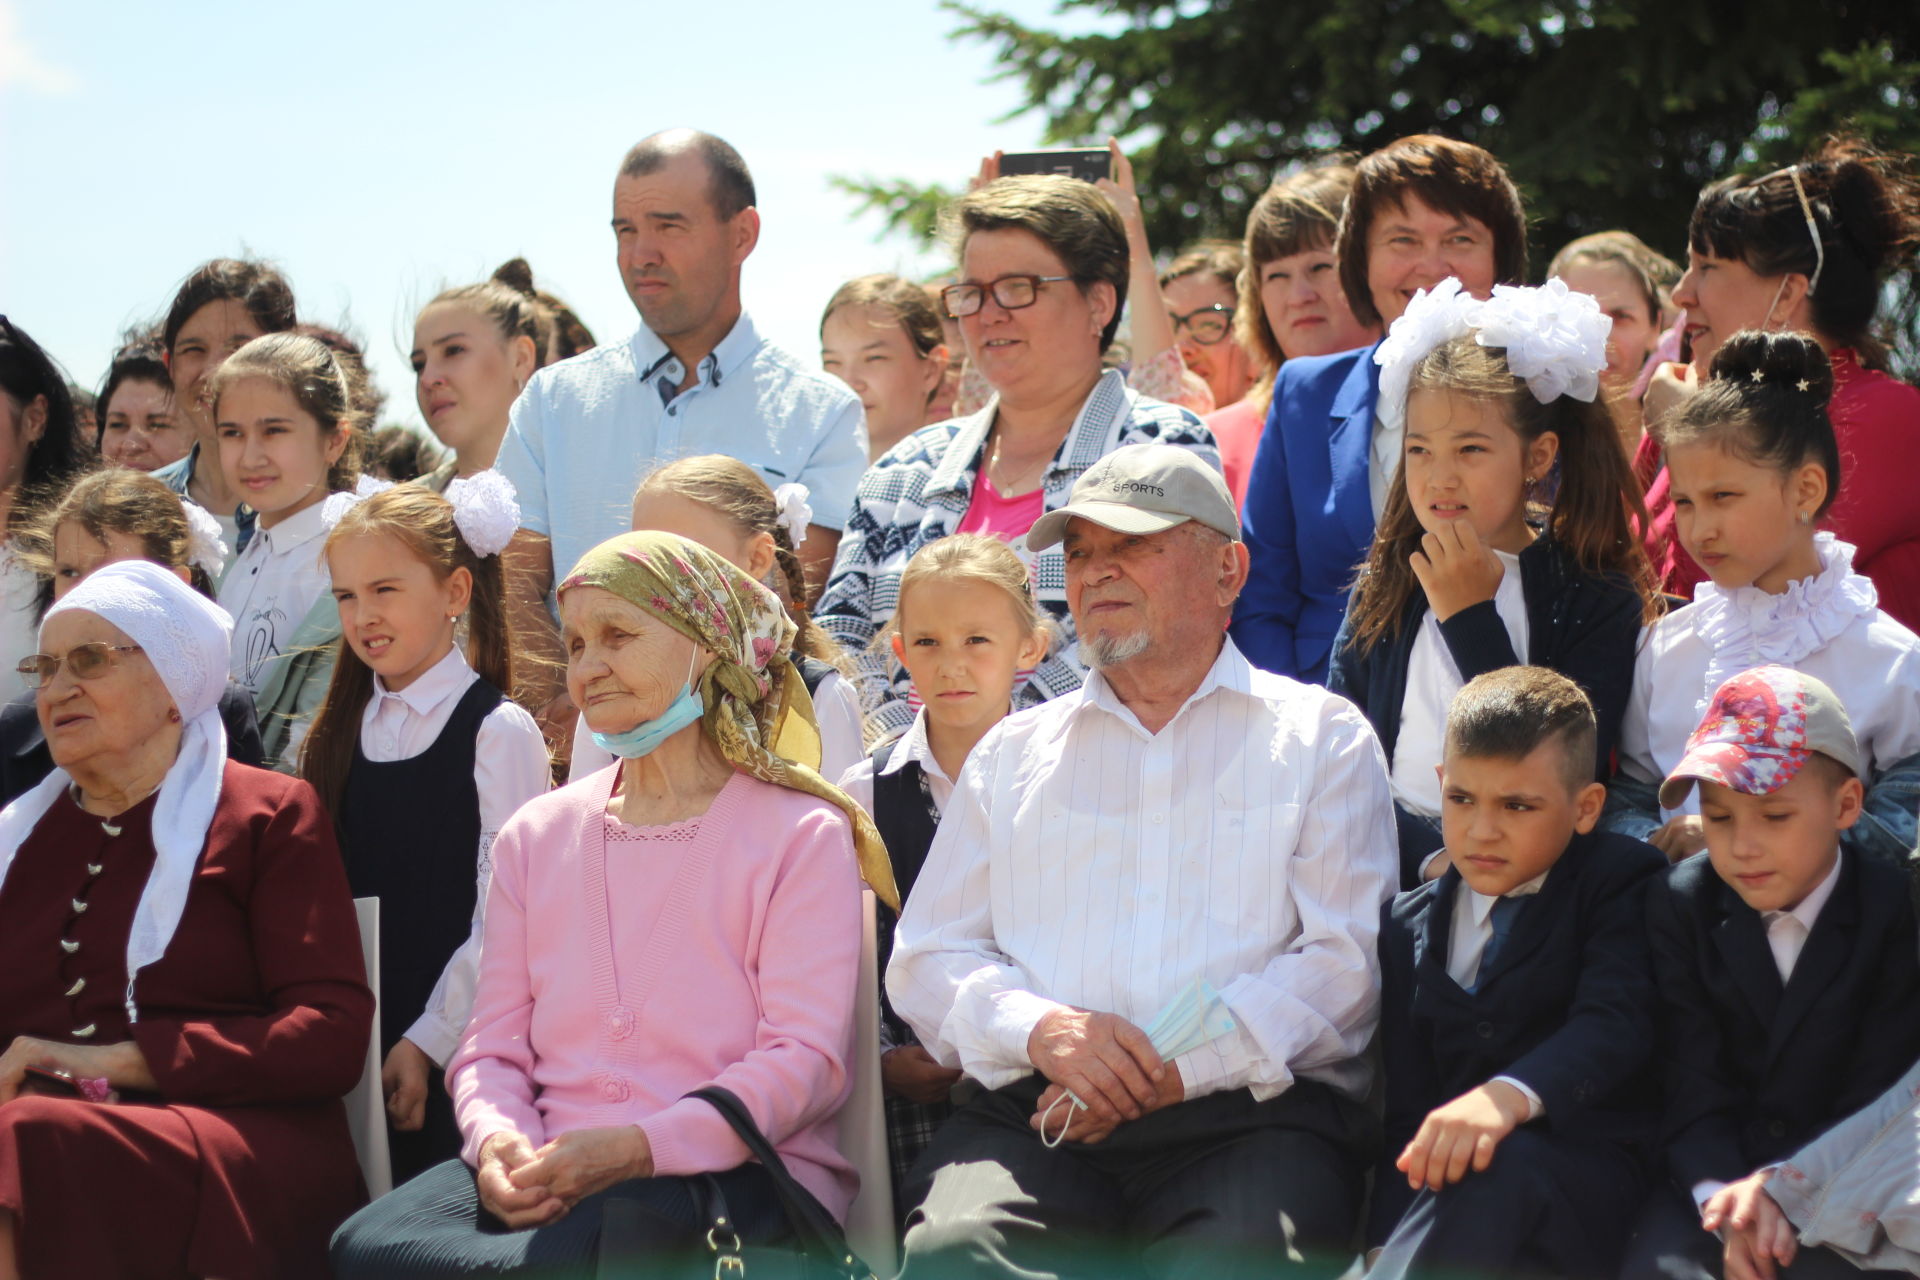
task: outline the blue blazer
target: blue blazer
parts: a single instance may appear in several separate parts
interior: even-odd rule
[[[1380,368],[1373,361],[1376,345],[1334,355],[1287,360],[1277,376],[1271,408],[1254,458],[1243,510],[1243,534],[1251,556],[1251,574],[1236,609],[1230,634],[1255,666],[1310,682],[1325,683],[1333,641],[1345,611],[1349,587],[1375,533],[1367,473]]]

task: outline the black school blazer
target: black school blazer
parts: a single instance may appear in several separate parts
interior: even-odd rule
[[[1524,663],[1552,668],[1578,683],[1593,701],[1598,722],[1598,780],[1604,782],[1611,773],[1611,756],[1630,693],[1644,606],[1633,586],[1619,575],[1593,576],[1583,572],[1569,550],[1544,533],[1518,555],[1529,632],[1529,651],[1523,660],[1516,652],[1492,600],[1469,606],[1439,625],[1442,636],[1465,681],[1500,668]],[[1394,755],[1411,653],[1429,602],[1416,581],[1394,634],[1383,638],[1362,657],[1350,635],[1351,609],[1342,626],[1328,687],[1357,703],[1373,726],[1390,763]]]
[[[1761,917],[1718,877],[1704,852],[1674,867],[1647,895],[1647,927],[1660,994],[1666,1076],[1663,1133],[1669,1172],[1682,1189],[1704,1180],[1732,1181],[1787,1155],[1881,1095],[1920,1058],[1920,957],[1906,869],[1843,848],[1841,875],[1809,934],[1788,983],[1782,985]]]

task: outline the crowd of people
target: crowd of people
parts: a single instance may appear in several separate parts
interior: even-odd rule
[[[520,259],[421,308],[410,341],[423,435],[389,426],[353,336],[311,322],[269,263],[209,261],[114,358],[90,416],[22,315],[0,321],[0,660],[25,679],[0,731],[0,1278],[743,1274],[767,1250],[806,1251],[821,1274],[860,1275],[834,1226],[877,1177],[897,1210],[903,1276],[1809,1277],[1920,1272],[1920,871],[1920,512],[1898,480],[1920,444],[1920,391],[1892,375],[1877,329],[1886,280],[1920,252],[1920,188],[1903,158],[1836,136],[1787,169],[1727,175],[1700,192],[1680,266],[1624,230],[1574,240],[1532,284],[1521,189],[1486,149],[1429,134],[1294,169],[1252,205],[1243,241],[1153,248],[1121,148],[1106,179],[1002,175],[996,154],[942,219],[955,269],[933,283],[859,275],[825,304],[818,366],[762,338],[741,299],[762,216],[745,159],[711,134],[674,129],[634,145],[613,177],[611,230],[638,327],[601,345]],[[344,1106],[375,1046],[393,1191],[371,1201]],[[890,1167],[857,1170],[840,1138],[854,1080],[879,1077]],[[859,988],[867,894],[877,917],[878,1010]],[[354,900],[378,899],[378,939],[361,939]]]

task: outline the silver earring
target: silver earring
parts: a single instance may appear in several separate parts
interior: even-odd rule
[[[1798,520],[1801,525],[1810,525],[1812,520],[1812,513],[1808,511],[1803,510],[1798,513]]]

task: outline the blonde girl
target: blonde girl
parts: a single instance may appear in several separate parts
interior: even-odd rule
[[[929,544],[913,556],[903,572],[887,645],[911,677],[922,705],[904,734],[883,743],[841,777],[840,786],[871,813],[892,858],[895,879],[903,902],[927,856],[941,814],[970,751],[1009,712],[1016,678],[1046,656],[1052,633],[1032,593],[1025,565],[1004,541],[986,534],[957,534]],[[949,1110],[948,1093],[960,1074],[937,1063],[885,1004],[883,996],[882,1066],[895,1189]],[[883,970],[890,952],[894,917],[883,911],[880,960]]]

